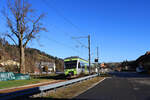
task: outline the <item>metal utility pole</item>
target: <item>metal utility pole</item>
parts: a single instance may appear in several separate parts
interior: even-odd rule
[[[97,59],[99,59],[99,51],[98,53],[99,47],[97,45]]]
[[[96,51],[97,57],[95,58],[95,62],[98,63],[99,59],[99,51],[98,53],[99,49],[100,48],[96,47]]]
[[[97,70],[98,75],[100,75],[99,70],[100,72],[100,66],[98,65],[99,59],[99,51],[98,53],[99,49],[97,45],[96,50],[97,57],[95,59],[96,70]]]
[[[89,73],[91,73],[91,60],[90,47],[90,35],[88,35],[88,43],[89,55]]]
[[[90,35],[87,36],[89,37],[85,36],[87,37],[72,37],[73,39],[86,38],[88,38],[88,50],[89,60],[88,58],[89,64],[89,73],[91,73],[91,57],[90,48],[91,50],[90,45]]]

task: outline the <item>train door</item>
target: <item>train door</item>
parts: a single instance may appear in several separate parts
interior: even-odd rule
[[[78,58],[77,69],[77,74],[80,74],[82,71],[81,63],[79,59]]]

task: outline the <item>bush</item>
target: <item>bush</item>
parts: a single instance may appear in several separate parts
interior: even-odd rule
[[[4,66],[6,72],[19,72],[19,70],[18,66],[14,65],[6,65],[8,66]]]

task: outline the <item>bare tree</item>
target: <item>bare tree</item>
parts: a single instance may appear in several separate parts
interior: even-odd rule
[[[46,28],[42,27],[42,23],[40,21],[44,16],[44,14],[39,15],[37,18],[35,17],[33,13],[33,9],[32,9],[30,4],[24,0],[8,0],[7,6],[9,10],[6,15],[6,13],[4,10],[3,13],[6,18],[8,27],[10,30],[11,31],[5,34],[19,47],[20,53],[20,73],[25,73],[25,53],[24,51],[29,41],[35,38],[39,32],[44,31],[46,30],[44,29]]]

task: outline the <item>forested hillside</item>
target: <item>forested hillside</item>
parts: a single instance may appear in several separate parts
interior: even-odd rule
[[[63,59],[58,58],[45,53],[46,52],[43,52],[37,49],[31,48],[26,48],[25,51],[25,55],[26,63],[25,61],[26,67],[26,72],[33,72],[35,68],[35,63],[38,62],[42,62],[40,61],[47,62],[55,62],[56,66],[56,70],[62,71],[63,69]],[[18,62],[19,62],[19,53],[20,55],[18,47],[14,45],[10,45],[4,38],[0,38],[0,62],[4,61],[11,60]]]

